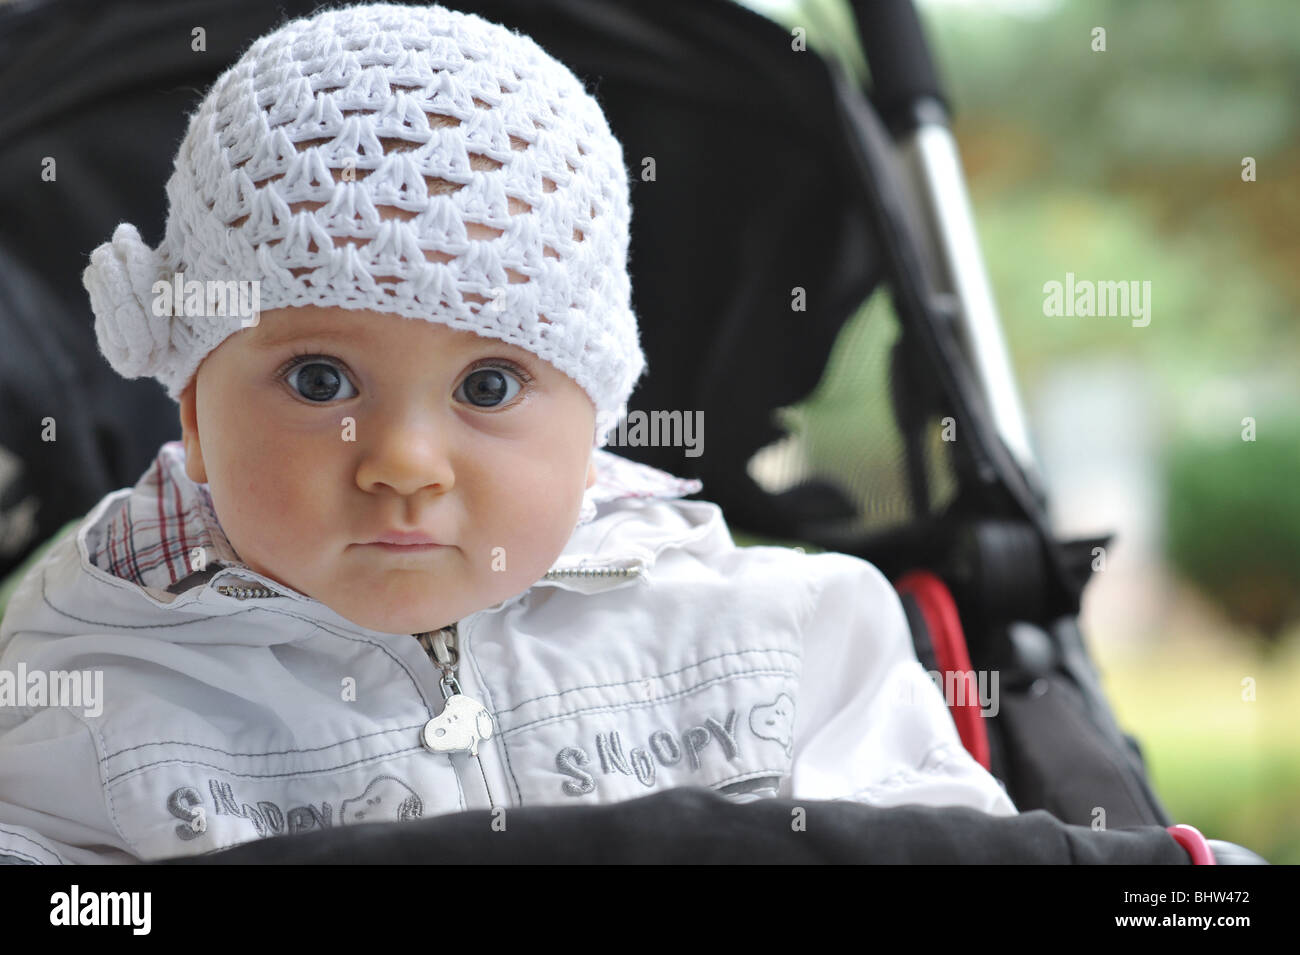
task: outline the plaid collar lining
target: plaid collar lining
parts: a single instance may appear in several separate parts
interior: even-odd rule
[[[144,587],[164,591],[197,571],[191,562],[202,556],[203,563],[244,566],[220,526],[206,485],[193,483],[185,473],[185,451],[180,440],[164,443],[157,456],[122,504],[114,509],[97,547],[90,555],[91,563],[118,577]]]

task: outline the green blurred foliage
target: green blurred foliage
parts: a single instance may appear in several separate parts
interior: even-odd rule
[[[1289,105],[1300,81],[1300,19],[1291,0],[1257,2],[1102,2],[1059,4],[1040,16],[995,15],[973,8],[925,3],[925,21],[948,83],[982,240],[1017,369],[1030,389],[1056,361],[1085,354],[1119,353],[1142,362],[1175,412],[1204,376],[1292,377],[1300,354],[1300,325],[1293,320],[1300,302],[1300,234],[1294,229],[1300,210],[1300,117]],[[1152,323],[1137,329],[1120,319],[1044,317],[1042,283],[1063,280],[1067,271],[1079,278],[1152,281]],[[1091,30],[1106,27],[1107,51],[1092,51]],[[1257,182],[1242,182],[1241,161],[1255,158]]]
[[[1084,2],[1024,5],[1025,14],[996,13],[1000,4],[963,6],[922,2],[927,28],[938,50],[955,108],[973,116],[993,112],[1034,130],[1045,151],[1042,159],[1054,178],[1096,180],[1106,175],[1123,174],[1130,166],[1198,164],[1236,166],[1242,155],[1276,155],[1300,138],[1300,117],[1294,109],[1294,92],[1300,85],[1300,20],[1293,0],[1142,0],[1088,0]],[[1106,29],[1106,51],[1094,52],[1091,32],[1097,27]]]
[[[1170,449],[1166,457],[1168,505],[1166,511],[1167,550],[1173,567],[1223,608],[1232,621],[1263,638],[1269,648],[1300,619],[1300,463],[1300,417],[1269,417],[1255,421],[1252,441],[1235,434],[1218,439],[1186,438]]]

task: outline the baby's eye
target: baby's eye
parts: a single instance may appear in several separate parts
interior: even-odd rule
[[[493,408],[502,406],[514,398],[522,388],[519,375],[508,367],[503,365],[475,369],[463,379],[454,396],[458,396],[463,392],[466,400],[473,406],[481,408]],[[514,385],[513,391],[509,388],[512,381]]]
[[[351,393],[342,395],[345,399],[355,395],[356,391],[343,373],[329,360],[314,357],[293,367],[285,376],[286,381],[303,397],[311,401],[321,403],[340,397],[338,393],[344,383]]]

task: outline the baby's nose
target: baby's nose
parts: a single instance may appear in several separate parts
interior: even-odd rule
[[[363,491],[374,492],[387,489],[404,496],[410,496],[427,489],[445,493],[454,486],[455,477],[451,459],[451,443],[446,427],[440,426],[427,416],[415,415],[401,423],[384,426],[382,431],[364,444],[357,474],[357,484]]]

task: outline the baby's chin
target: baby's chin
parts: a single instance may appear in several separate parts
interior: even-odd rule
[[[380,612],[369,610],[358,611],[353,608],[330,607],[357,626],[384,633],[399,634],[414,634],[448,627],[467,616],[469,612],[458,612],[435,608],[423,608],[404,611],[394,611],[390,609]]]
[[[325,606],[354,625],[383,633],[412,634],[435,630],[447,626],[491,604],[481,601],[467,605],[463,599],[430,599],[430,584],[415,582],[416,574],[401,587],[391,588],[382,596],[376,596],[374,591],[363,585],[356,586],[350,593],[336,583],[317,583],[284,574],[277,576],[261,571],[265,575],[290,587]]]

